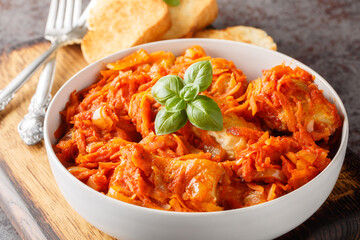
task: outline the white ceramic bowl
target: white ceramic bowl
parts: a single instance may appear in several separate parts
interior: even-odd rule
[[[344,106],[336,92],[322,77],[305,65],[289,57],[277,52],[246,44],[221,40],[199,39],[181,39],[149,43],[116,53],[90,65],[71,78],[57,93],[53,99],[47,111],[44,131],[45,145],[53,174],[62,193],[71,206],[86,220],[99,229],[110,235],[124,240],[145,239],[167,240],[186,239],[205,239],[209,240],[242,239],[269,239],[277,237],[291,230],[305,221],[320,207],[330,194],[337,180],[344,159],[348,138],[348,120]],[[103,195],[87,186],[78,180],[67,171],[59,161],[53,151],[52,146],[57,141],[54,137],[54,133],[61,122],[59,112],[63,110],[71,92],[85,88],[98,79],[99,71],[104,69],[105,63],[113,62],[141,48],[149,52],[161,50],[173,52],[177,56],[192,45],[199,45],[203,47],[207,54],[213,57],[221,57],[233,61],[237,67],[245,73],[249,80],[259,77],[263,69],[269,69],[283,62],[292,66],[299,66],[315,76],[318,87],[323,90],[326,97],[336,104],[338,110],[343,119],[342,135],[339,149],[327,168],[307,184],[296,190],[286,195],[266,203],[245,208],[219,212],[201,213],[188,213],[170,212],[145,208],[122,202]]]

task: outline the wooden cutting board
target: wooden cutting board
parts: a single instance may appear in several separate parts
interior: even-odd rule
[[[88,239],[113,239],[90,225],[74,211],[62,196],[56,184],[51,172],[43,142],[33,146],[28,146],[23,143],[17,132],[17,125],[26,113],[32,96],[35,91],[40,70],[29,82],[20,89],[8,106],[0,114],[0,160],[1,166],[0,173],[0,197],[1,205],[22,238],[27,239],[48,239],[52,240],[59,239],[77,239],[81,240]],[[23,47],[0,57],[0,90],[24,68],[49,47],[48,42],[41,42],[36,44]],[[87,65],[82,56],[79,46],[69,46],[60,50],[57,55],[56,73],[52,92],[53,96],[63,83],[78,71]]]
[[[40,143],[34,146],[28,146],[23,143],[17,132],[17,125],[26,113],[32,96],[35,91],[39,72],[15,95],[15,97],[0,115],[0,204],[23,239],[34,239],[38,240],[49,239],[53,240],[60,239],[68,240],[114,239],[93,227],[75,212],[65,200],[59,190],[52,175],[46,154],[44,144]],[[352,209],[360,209],[360,197],[357,190],[360,186],[358,177],[359,173],[359,158],[348,150],[344,166],[336,186],[331,195],[322,207],[308,220],[302,225],[279,239],[287,239],[307,238],[316,239],[358,239],[359,235],[359,212]],[[45,42],[40,42],[22,47],[0,57],[0,90],[27,65],[50,46]],[[64,82],[81,69],[87,65],[82,56],[79,46],[69,46],[60,50],[57,56],[56,74],[52,92],[53,96]]]

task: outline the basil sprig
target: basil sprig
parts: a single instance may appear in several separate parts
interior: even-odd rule
[[[222,115],[220,109],[217,104],[214,100],[206,96],[202,95],[198,95],[193,101],[189,102],[186,111],[188,117],[190,122],[197,127],[204,130],[213,131],[221,131],[223,127],[223,122]]]
[[[163,107],[157,114],[155,122],[155,130],[157,135],[169,134],[182,128],[186,124],[187,120],[187,115],[185,110],[183,110],[175,112],[168,112],[165,107],[164,109]]]
[[[169,5],[174,6],[178,6],[180,4],[180,0],[162,0]]]
[[[180,76],[172,75],[168,75],[160,78],[152,88],[152,94],[156,101],[165,106],[157,114],[155,121],[155,131],[157,135],[169,134],[182,128],[188,120],[195,126],[201,129],[211,131],[220,131],[223,127],[223,121],[221,111],[216,102],[210,98],[204,95],[197,95],[201,92],[206,90],[211,84],[213,75],[211,62],[209,60],[205,60],[193,64],[186,70],[183,81]]]
[[[166,101],[171,98],[175,97],[179,97],[179,93],[182,88],[184,87],[183,81],[180,76],[174,75],[167,75],[158,80],[156,84],[152,87],[152,94],[154,97],[160,104],[165,105]]]

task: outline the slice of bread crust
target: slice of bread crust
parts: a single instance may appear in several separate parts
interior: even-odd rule
[[[221,30],[216,30],[212,29],[200,31],[194,34],[193,38],[208,38],[221,39],[230,40],[248,43],[273,50],[277,50],[277,46],[272,37],[269,36],[264,30],[252,27],[246,26],[235,26],[233,27],[229,27],[225,29]]]
[[[169,6],[169,8],[172,24],[171,28],[162,36],[162,39],[171,39],[185,37],[191,37],[194,32],[200,30],[209,25],[216,19],[218,12],[218,8],[216,0],[182,0],[178,6]]]
[[[85,59],[89,64],[108,55],[127,48],[140,44],[157,40],[171,27],[171,20],[167,4],[161,0],[98,0],[91,10],[87,21],[89,30],[83,39],[81,44],[81,48]]]

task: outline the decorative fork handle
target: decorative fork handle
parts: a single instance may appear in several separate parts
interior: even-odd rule
[[[13,97],[17,90],[21,88],[21,86],[27,82],[34,73],[53,53],[55,51],[62,45],[62,41],[54,41],[50,48],[33,62],[28,66],[21,72],[2,90],[0,90],[0,111],[2,111],[10,101]]]
[[[45,116],[46,110],[49,104],[51,99],[51,95],[50,93],[53,81],[55,69],[55,55],[45,66],[41,73],[37,87],[36,91],[32,98],[28,109],[29,111],[18,125],[18,131],[20,136],[24,142],[28,145],[33,145],[39,142],[43,139],[43,124]]]

